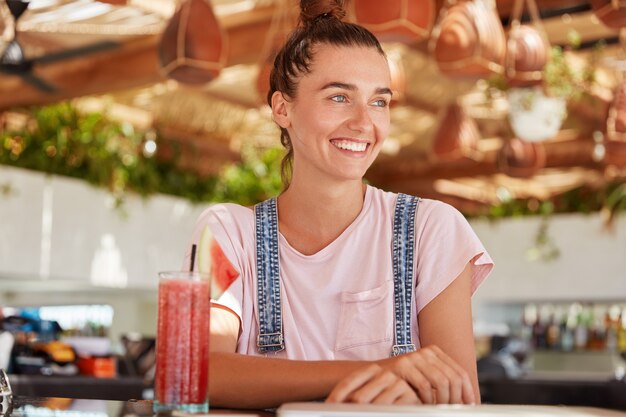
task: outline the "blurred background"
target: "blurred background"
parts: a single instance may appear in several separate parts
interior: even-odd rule
[[[279,168],[282,152],[266,101],[269,67],[276,51],[297,21],[296,0],[1,0],[0,11],[0,368],[8,369],[17,394],[119,399],[150,397],[154,357],[157,271],[179,269],[196,218],[208,204],[228,200],[249,206],[281,191]],[[388,56],[393,82],[392,131],[365,180],[379,188],[447,201],[466,215],[496,263],[496,269],[474,296],[474,327],[483,402],[588,405],[626,409],[626,223],[626,83],[626,5],[619,1],[533,0],[354,0],[347,2],[348,19],[366,25],[381,39]]]

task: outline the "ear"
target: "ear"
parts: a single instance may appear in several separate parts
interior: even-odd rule
[[[282,92],[276,90],[271,97],[272,109],[272,117],[275,122],[282,128],[288,128],[291,124],[289,116],[289,103]]]

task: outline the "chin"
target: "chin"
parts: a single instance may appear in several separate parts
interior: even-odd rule
[[[365,174],[367,170],[357,170],[359,171],[354,170],[356,171],[338,173],[336,176],[338,179],[346,181],[362,181]]]

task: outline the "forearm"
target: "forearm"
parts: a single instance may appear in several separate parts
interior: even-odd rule
[[[209,396],[211,406],[237,408],[269,408],[276,407],[285,402],[296,401],[308,401],[324,399],[336,384],[347,375],[365,364],[361,361],[301,361],[252,356],[231,353],[213,352],[210,356],[210,381]]]

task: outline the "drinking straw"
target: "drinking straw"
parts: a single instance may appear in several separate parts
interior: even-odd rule
[[[190,272],[194,272],[195,261],[196,251],[196,244],[192,244],[191,253],[190,268]]]

